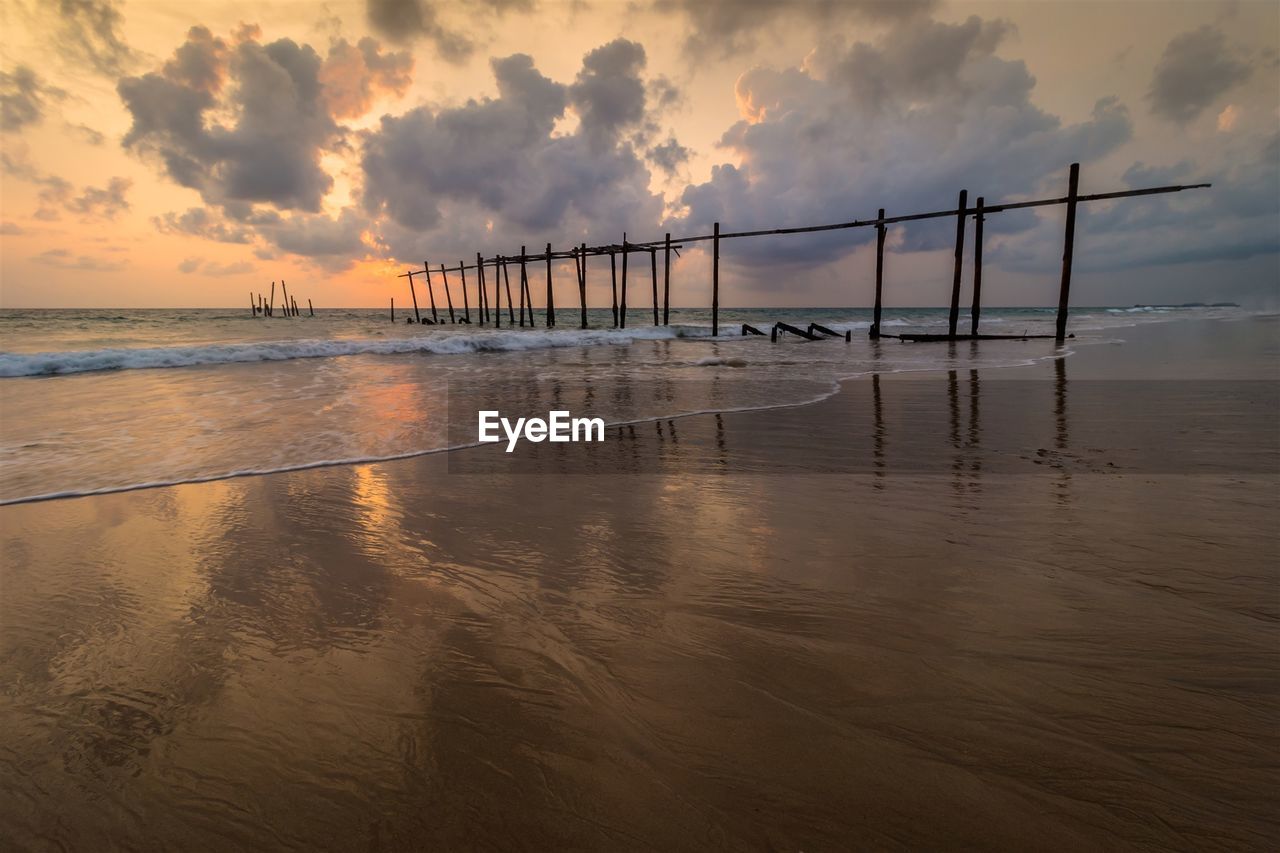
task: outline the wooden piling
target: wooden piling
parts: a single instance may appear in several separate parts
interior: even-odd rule
[[[433,324],[438,324],[439,322],[433,288],[429,267],[424,259],[424,270],[426,277]]]
[[[394,298],[392,297],[390,301],[390,316],[391,322],[395,322],[394,307]]]
[[[652,286],[653,308],[653,319],[655,327],[660,325],[659,320],[658,293],[656,259],[656,249],[651,248],[649,252],[651,260],[651,274]]]
[[[975,211],[973,293],[971,315],[971,335],[978,335],[981,300],[982,270],[984,207],[985,198],[980,196],[976,201]]]
[[[515,326],[515,318],[509,279],[505,256],[502,260],[502,276],[508,300],[508,307],[509,325]],[[522,293],[521,298],[521,308],[520,325],[524,326],[524,299]],[[497,264],[495,261],[495,279],[498,275],[498,271]]]
[[[719,255],[720,233],[720,223],[715,222],[713,232],[713,283],[712,306],[712,336],[718,336],[719,277]]]
[[[268,304],[268,310],[267,315],[272,317],[274,306],[274,299],[275,283],[273,280],[272,284],[271,295],[270,300]]]
[[[254,300],[254,296],[251,290],[250,295],[251,309],[251,313],[255,318],[257,315],[257,307]]]
[[[476,267],[478,288],[478,313],[481,327],[490,319],[488,296],[483,260],[481,254],[477,252],[476,257],[477,263]],[[498,320],[498,327],[500,327],[500,314]]]
[[[281,282],[284,316],[288,317],[292,314],[289,305],[289,296],[287,290],[287,286],[282,278]]]
[[[619,315],[620,321],[620,328],[626,328],[627,310],[627,289],[628,267],[628,258],[629,254],[627,237],[624,231],[622,246],[622,270],[620,311]]]
[[[465,267],[461,261],[459,268],[461,274],[462,282],[462,289],[464,301],[464,320],[468,325],[471,322],[469,308],[469,300],[467,292],[465,271]]]
[[[665,236],[664,251],[664,287],[663,310],[663,325],[669,325],[670,268],[671,246],[671,236],[670,232],[666,232]]]
[[[885,209],[879,209],[878,216],[879,221],[876,226],[877,237],[874,307],[873,312],[873,320],[870,333],[872,340],[880,337],[882,314],[882,302],[884,251],[887,228],[883,221],[885,217]]]
[[[546,308],[547,314],[546,327],[554,327],[556,324],[552,274],[552,246],[549,242],[546,246],[546,264],[547,286]]]
[[[415,323],[421,323],[421,321],[418,304],[416,298],[416,293],[413,282],[413,277],[414,271],[410,270],[408,275],[408,279],[414,312]]]
[[[581,313],[581,328],[586,329],[588,324],[587,311],[586,286],[586,266],[587,262],[586,249],[586,244],[583,242],[579,255],[580,266],[579,267],[579,289]]]
[[[1079,163],[1072,163],[1070,167],[1062,268],[1058,309],[1056,320],[1056,340],[1060,343],[1065,340],[1073,256],[1076,217],[1078,197]]]
[[[447,277],[447,270],[442,262],[440,268],[447,301],[447,306],[451,324],[456,324],[456,320]]]
[[[525,293],[529,292],[529,246],[520,246],[520,324],[523,329],[525,324]],[[511,321],[511,325],[516,325],[516,315],[511,306],[511,282],[507,282],[507,319]],[[529,305],[529,324],[534,323],[534,306]]]
[[[300,316],[296,300],[291,298],[293,309],[293,314],[295,317]]]
[[[612,297],[613,328],[618,328],[618,306],[616,256],[615,252],[610,251]]]
[[[951,298],[949,320],[949,335],[953,337],[957,334],[957,330],[959,311],[959,300],[962,271],[965,225],[967,201],[967,190],[961,190],[959,196],[954,260],[953,283]]]
[[[314,317],[314,308],[312,302],[310,298],[308,298],[309,316]]]

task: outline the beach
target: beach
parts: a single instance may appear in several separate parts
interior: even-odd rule
[[[668,410],[614,398],[615,411],[639,415],[597,445],[488,447],[0,506],[0,835],[20,850],[780,849],[1271,850],[1277,842],[1280,525],[1278,318],[1245,316],[1111,327],[1058,353],[1049,342],[867,345],[854,372],[790,367],[779,360],[844,341],[777,345],[763,373],[726,364],[738,351],[679,357],[700,371]],[[621,347],[579,356],[592,362],[572,379],[605,392],[628,367]],[[391,412],[426,405],[402,375],[379,403]],[[687,414],[716,382],[728,385],[720,410]],[[94,489],[130,485],[134,473],[102,469]],[[446,385],[452,422],[464,423],[470,404]],[[66,490],[24,480],[16,498]],[[758,400],[734,382],[770,390]],[[602,379],[602,354],[620,365]],[[531,383],[549,370],[534,358]]]

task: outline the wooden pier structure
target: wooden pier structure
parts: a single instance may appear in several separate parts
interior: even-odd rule
[[[1066,336],[1078,204],[1171,193],[1211,187],[1209,183],[1152,187],[1083,195],[1079,194],[1079,163],[1070,164],[1066,196],[990,204],[980,195],[970,207],[967,190],[961,190],[955,208],[889,216],[882,207],[874,218],[819,225],[733,232],[721,230],[721,224],[715,221],[711,233],[674,238],[668,233],[660,240],[636,242],[624,234],[620,243],[589,246],[583,243],[566,250],[555,250],[548,243],[544,252],[530,255],[522,245],[518,260],[520,267],[520,326],[524,325],[525,305],[533,327],[533,302],[528,285],[527,264],[546,261],[545,326],[555,327],[556,315],[552,285],[552,261],[574,261],[579,295],[581,328],[587,328],[586,276],[588,258],[609,256],[611,272],[613,328],[627,327],[629,256],[649,254],[653,325],[669,324],[671,253],[698,243],[710,243],[712,336],[719,334],[721,241],[864,228],[876,228],[876,253],[873,316],[869,337],[909,341],[1015,339],[1050,336],[1061,342]],[[988,216],[1010,211],[1062,205],[1067,208],[1055,335],[980,335],[983,223]],[[888,228],[896,224],[946,218],[957,220],[948,327],[945,333],[888,335],[881,332],[884,286],[884,256]],[[460,261],[456,267],[439,266],[450,308],[450,322],[471,322],[465,271],[477,271],[480,312],[478,322],[483,326],[490,318],[485,267],[494,269],[494,305],[500,305],[497,270],[513,258],[500,255],[486,258],[479,252],[472,266]],[[424,261],[422,270],[410,269],[398,277],[408,278],[417,323],[438,323],[429,265]],[[967,220],[974,220],[973,296],[969,333],[959,333],[960,298]],[[446,274],[452,271],[462,275],[465,318],[455,319]],[[418,318],[413,276],[424,276],[432,303],[432,320]],[[817,341],[841,336],[824,329],[822,335],[777,324],[771,336],[776,341],[780,331]],[[658,309],[657,260],[660,252],[663,260],[662,317]],[[513,315],[509,285],[507,295],[509,322]],[[496,327],[502,323],[499,312],[491,316]],[[621,254],[621,281],[618,275]]]

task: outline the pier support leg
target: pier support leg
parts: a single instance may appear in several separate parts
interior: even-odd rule
[[[664,286],[663,309],[663,325],[669,325],[670,268],[671,248],[671,236],[668,231],[665,235],[664,258]]]
[[[884,261],[884,250],[886,239],[886,227],[883,221],[885,217],[885,209],[879,209],[878,216],[879,222],[876,227],[877,235],[877,241],[873,319],[870,331],[870,337],[876,340],[880,337],[882,313],[883,269]]]
[[[466,285],[465,266],[461,260],[459,263],[459,269],[462,280],[462,289],[464,301],[464,319],[466,323],[470,324],[469,299]]]
[[[1079,170],[1079,163],[1072,163],[1070,168],[1062,269],[1058,309],[1056,320],[1056,341],[1062,343],[1066,337],[1070,284],[1072,267],[1078,194]]]
[[[614,251],[610,251],[612,298],[613,328],[618,328],[618,313],[617,282],[616,255]]]
[[[428,289],[433,324],[438,324],[439,322],[434,294],[433,286],[431,280],[429,266],[424,259],[424,268]]]
[[[546,327],[554,327],[556,324],[552,274],[552,247],[549,242],[546,247],[546,280],[547,284],[546,307],[547,314],[546,323]]]
[[[622,247],[622,264],[621,297],[619,319],[620,317],[620,328],[626,328],[627,310],[627,287],[629,251],[627,238],[624,232]]]
[[[718,336],[719,279],[720,239],[720,223],[715,222],[713,232],[713,269],[712,318],[712,336]]]
[[[579,252],[579,289],[581,313],[581,328],[586,329],[588,324],[587,313],[586,284],[586,266],[587,260],[585,243],[583,243]]]
[[[967,190],[961,190],[959,196],[953,278],[949,319],[949,335],[954,338],[957,333],[959,310],[959,299],[961,283],[967,198]]]
[[[657,283],[656,249],[650,249],[651,265],[651,271],[653,306],[653,321],[655,326],[660,325],[659,318],[658,288]]]
[[[973,298],[971,313],[971,335],[978,335],[981,301],[982,269],[984,208],[984,197],[979,197],[976,202],[974,244]]]
[[[447,305],[449,315],[451,324],[456,324],[456,320],[447,277],[447,271],[443,263],[441,265],[441,272],[446,295]]]
[[[418,304],[416,300],[416,292],[413,283],[413,276],[414,272],[410,270],[408,278],[414,312],[415,323],[421,323],[419,312]]]

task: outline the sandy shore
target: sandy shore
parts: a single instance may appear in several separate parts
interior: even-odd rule
[[[22,849],[780,849],[1273,850],[1277,842],[1280,525],[1276,320],[1152,325],[1026,368],[858,379],[828,401],[794,409],[693,417],[621,428],[599,447],[530,446],[508,458],[490,448],[367,466],[343,467],[0,508],[0,833]]]

